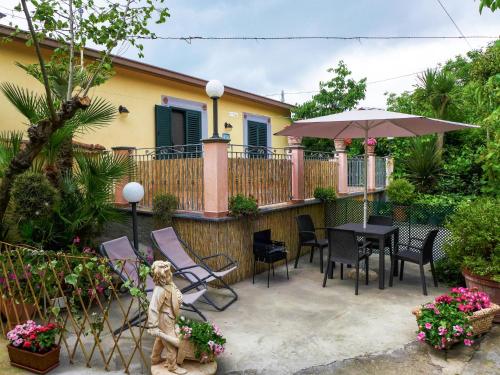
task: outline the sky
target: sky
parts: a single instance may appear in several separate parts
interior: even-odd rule
[[[226,85],[262,95],[278,94],[283,90],[288,93],[318,90],[318,81],[330,78],[326,70],[344,60],[355,79],[367,78],[368,83],[366,97],[360,105],[370,107],[385,108],[386,100],[384,93],[411,90],[416,81],[416,75],[381,82],[377,81],[421,71],[475,48],[485,47],[487,40],[469,39],[469,44],[464,40],[335,41],[330,40],[282,41],[194,41],[190,44],[183,41],[151,40],[145,42],[145,62],[176,71],[206,79],[218,79]],[[306,0],[171,0],[166,2],[172,16],[165,24],[152,27],[159,36],[295,36],[300,35],[377,36],[435,36],[439,35],[458,36],[459,32],[436,0]],[[440,0],[465,35],[483,35],[498,36],[500,32],[500,10],[493,14],[486,8],[480,16],[478,0]],[[285,94],[285,101],[292,104],[300,103],[311,98],[311,93]],[[6,13],[6,8],[12,8],[13,0],[0,0],[0,11]],[[133,49],[129,48],[122,54],[126,57],[138,58]],[[280,99],[280,94],[269,97]]]

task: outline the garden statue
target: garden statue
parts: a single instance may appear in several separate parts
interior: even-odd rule
[[[177,354],[180,343],[180,339],[176,331],[176,321],[179,316],[180,307],[182,303],[182,294],[173,282],[171,267],[170,263],[165,261],[155,261],[152,266],[152,274],[155,285],[148,311],[148,319],[149,327],[148,332],[155,337],[151,358],[152,367],[164,361],[163,367],[169,372],[176,374],[186,374],[187,370],[177,365]],[[162,359],[161,355],[165,348],[166,357]]]

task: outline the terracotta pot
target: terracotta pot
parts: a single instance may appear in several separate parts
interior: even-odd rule
[[[394,220],[399,221],[397,222],[402,222],[406,221],[407,215],[406,211],[407,207],[408,206],[403,206],[397,205],[395,206],[394,207],[393,214]]]
[[[28,303],[15,303],[12,299],[6,298],[0,298],[0,312],[7,320],[7,325],[10,331],[10,329],[19,324],[23,324],[33,316],[35,311],[35,305]]]
[[[51,351],[42,354],[38,353],[35,353],[9,345],[7,345],[11,365],[20,368],[30,371],[37,374],[45,374],[58,366],[59,362],[60,346],[55,346]]]
[[[468,288],[476,288],[480,291],[487,293],[489,295],[492,302],[500,306],[500,283],[490,279],[481,276],[475,275],[466,270],[463,270],[462,273],[464,277]],[[496,323],[500,323],[500,312],[495,315],[494,322]]]
[[[293,136],[288,136],[288,145],[292,146],[293,145],[301,145],[302,139],[302,137],[298,136],[297,137]]]
[[[366,145],[365,147],[368,154],[373,154],[375,153],[375,149],[376,145]]]

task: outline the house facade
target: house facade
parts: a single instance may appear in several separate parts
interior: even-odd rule
[[[91,97],[101,96],[117,107],[117,118],[109,125],[87,133],[75,140],[89,144],[100,144],[108,149],[120,146],[129,146],[139,148],[149,148],[187,144],[198,144],[202,139],[211,136],[213,129],[212,101],[205,92],[206,80],[190,76],[140,62],[116,56],[113,60],[115,75],[103,85],[91,90]],[[287,145],[287,138],[271,135],[290,124],[291,105],[226,86],[224,94],[219,101],[218,114],[219,133],[233,144],[254,146],[283,147]],[[0,82],[10,82],[32,90],[42,92],[42,85],[29,76],[21,69],[15,66],[16,61],[24,64],[36,62],[33,48],[27,47],[22,39],[16,39],[11,42],[0,44]],[[0,96],[0,130],[26,130],[25,120],[7,100],[4,96]],[[55,45],[51,40],[43,42],[44,51],[48,56]],[[0,36],[7,36],[13,30],[0,26]],[[97,57],[97,51],[86,50],[87,58]],[[120,106],[129,112],[118,113]]]

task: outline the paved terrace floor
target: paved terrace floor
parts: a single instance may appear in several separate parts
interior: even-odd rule
[[[354,280],[340,280],[337,268],[333,280],[328,280],[326,288],[322,288],[322,275],[319,271],[318,259],[311,265],[304,256],[300,261],[298,269],[291,269],[288,282],[283,268],[276,269],[276,275],[267,289],[265,273],[258,275],[254,286],[250,279],[236,284],[235,288],[239,294],[239,300],[224,312],[209,311],[207,307],[201,306],[208,318],[220,325],[227,339],[227,350],[219,360],[219,374],[247,375],[274,374],[351,374],[428,373],[438,374],[453,373],[462,373],[463,366],[470,361],[473,351],[457,357],[462,367],[453,367],[452,372],[443,371],[443,359],[430,356],[428,347],[415,343],[415,318],[410,312],[412,308],[431,299],[447,288],[434,288],[431,283],[430,272],[426,273],[430,296],[422,296],[417,268],[410,264],[405,265],[405,279],[401,282],[395,281],[395,287],[378,290],[376,281],[371,281],[369,287],[361,283],[359,295],[354,296]],[[78,364],[69,365],[63,356],[61,366],[53,374],[110,374],[98,369],[99,364],[94,362],[92,370]],[[497,329],[487,352],[481,354],[483,359],[494,356],[494,366],[498,365],[499,356],[498,349],[499,334]],[[149,353],[152,341],[149,337],[144,342],[144,350]],[[147,373],[143,368],[137,366],[132,369],[132,374]],[[371,265],[378,265],[378,259],[373,255]],[[437,365],[430,363],[433,357]],[[394,371],[388,371],[392,363]]]

